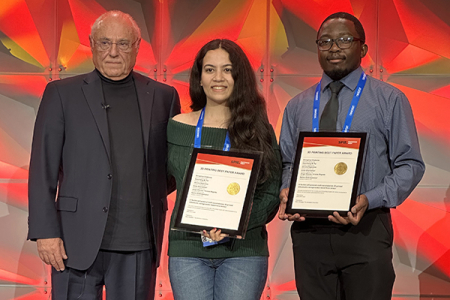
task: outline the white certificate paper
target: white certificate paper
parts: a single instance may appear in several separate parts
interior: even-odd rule
[[[196,226],[203,228],[216,228],[234,230],[238,230],[242,220],[242,216],[254,163],[253,159],[246,158],[202,153],[198,153],[196,159],[193,169],[184,206],[181,217],[181,223]]]
[[[234,150],[230,151],[202,148],[194,148],[185,177],[182,190],[178,191],[181,195],[177,200],[176,216],[171,229],[199,233],[203,230],[220,229],[231,237],[238,236],[245,237],[247,227],[253,201],[253,196],[256,188],[261,162],[262,152],[254,151],[250,152]]]
[[[325,136],[305,136],[303,139],[297,170],[295,181],[294,190],[292,194],[291,209],[296,210],[329,211],[339,211],[344,212],[349,211],[352,197],[354,201],[355,191],[355,183],[357,186],[360,173],[357,163],[361,161],[361,137]]]

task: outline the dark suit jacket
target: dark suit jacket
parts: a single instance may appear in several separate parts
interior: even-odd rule
[[[99,250],[106,224],[112,188],[110,156],[110,147],[106,111],[102,106],[103,96],[101,80],[95,71],[90,73],[49,83],[44,92],[37,116],[34,132],[29,173],[29,229],[28,238],[32,240],[59,237],[63,239],[68,257],[66,265],[73,268],[83,270],[88,268],[93,262]],[[172,188],[167,185],[166,164],[167,157],[166,134],[166,126],[169,118],[180,112],[179,96],[174,88],[134,73],[135,82],[141,115],[143,138],[145,144],[151,219],[153,234],[152,244],[155,262],[158,266],[161,249],[167,205],[167,194]]]

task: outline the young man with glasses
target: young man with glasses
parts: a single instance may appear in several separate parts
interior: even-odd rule
[[[180,113],[179,96],[174,88],[154,81],[133,71],[141,39],[140,29],[130,15],[118,11],[109,11],[98,18],[92,27],[90,43],[95,68],[93,72],[53,82],[46,87],[36,120],[31,156],[29,182],[29,239],[36,240],[40,257],[46,263],[52,265],[52,299],[102,299],[103,286],[106,286],[106,300],[139,299],[153,299],[157,267],[159,262],[167,203],[166,194],[174,188],[166,179],[166,126],[169,118]]]
[[[425,167],[421,157],[415,125],[409,101],[402,92],[390,85],[365,75],[360,64],[368,49],[363,28],[358,19],[347,13],[340,12],[331,15],[324,20],[318,32],[318,59],[324,73],[317,91],[320,101],[319,110],[320,122],[312,115],[317,84],[294,97],[287,105],[284,114],[280,138],[280,145],[283,158],[283,183],[280,195],[281,204],[279,219],[293,221],[291,231],[293,245],[296,286],[302,300],[390,300],[395,276],[392,261],[393,232],[390,209],[400,205],[410,194],[422,177]],[[353,116],[349,131],[366,132],[368,144],[359,196],[348,214],[343,217],[336,212],[322,219],[297,214],[289,215],[285,211],[299,131],[313,131],[315,119],[319,131],[342,132],[349,114]],[[349,109],[356,96],[359,101],[354,112]],[[356,92],[363,81],[362,92]]]

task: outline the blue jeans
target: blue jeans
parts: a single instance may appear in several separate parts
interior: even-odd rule
[[[256,256],[252,257],[242,257],[219,259],[209,259],[189,257],[169,257],[169,275],[175,300],[259,300],[263,291],[267,277],[268,263],[268,257],[263,257]]]

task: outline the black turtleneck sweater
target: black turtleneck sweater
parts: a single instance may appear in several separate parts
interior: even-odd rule
[[[136,90],[132,73],[122,80],[114,81],[105,77],[97,70],[101,79],[104,98],[104,105],[108,105],[106,110],[109,130],[112,176],[112,192],[106,227],[101,246],[102,250],[123,251],[139,251],[151,248],[150,243],[148,192],[147,192],[144,147],[140,113]]]

